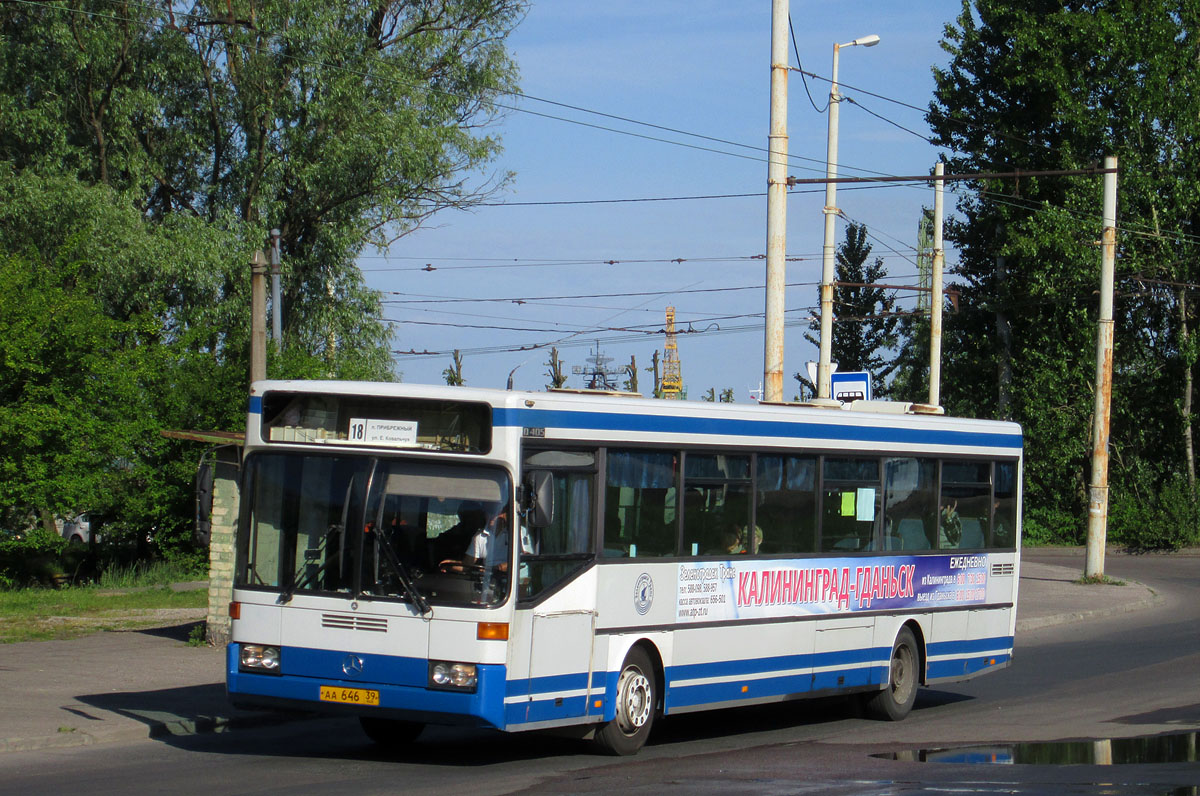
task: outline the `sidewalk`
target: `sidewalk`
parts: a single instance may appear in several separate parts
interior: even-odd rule
[[[0,752],[75,746],[214,731],[274,723],[295,718],[286,714],[236,710],[227,703],[224,688],[224,649],[187,646],[190,624],[154,630],[100,633],[74,640],[0,645],[0,679],[6,695],[0,713]],[[1074,582],[1081,576],[1078,568],[1023,561],[1019,589],[1017,632],[1112,615],[1147,607],[1160,599],[1150,588],[1131,581],[1122,587],[1084,586]]]

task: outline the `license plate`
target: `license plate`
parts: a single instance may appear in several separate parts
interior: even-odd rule
[[[322,701],[369,706],[378,706],[380,702],[379,692],[375,690],[347,688],[322,685],[320,689],[319,698]]]

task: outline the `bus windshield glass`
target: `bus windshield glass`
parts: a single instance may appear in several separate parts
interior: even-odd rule
[[[242,517],[236,581],[239,587],[278,590],[285,602],[298,593],[345,594],[361,599],[404,600],[420,607],[439,604],[497,604],[508,594],[512,527],[511,480],[502,468],[361,456],[338,456],[273,453],[248,457],[245,483],[248,506]]]

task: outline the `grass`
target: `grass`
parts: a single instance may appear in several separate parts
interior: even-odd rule
[[[118,590],[103,585],[58,589],[35,588],[0,592],[0,643],[68,639],[103,631],[144,629],[202,619],[208,600],[207,590],[175,591],[166,586],[141,586]]]
[[[1125,582],[1118,579],[1115,579],[1101,573],[1100,575],[1084,576],[1073,582],[1082,585],[1101,585],[1126,586]]]
[[[206,573],[198,573],[181,565],[168,562],[159,561],[143,564],[133,564],[126,566],[117,566],[106,569],[101,575],[98,582],[100,587],[106,589],[116,589],[152,586],[165,586],[173,583],[206,579]]]

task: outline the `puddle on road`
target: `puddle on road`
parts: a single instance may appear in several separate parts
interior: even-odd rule
[[[964,764],[1100,765],[1150,764],[1198,762],[1197,741],[1199,732],[1089,741],[1049,742],[987,745],[951,748],[930,748],[872,755],[879,758],[915,762],[930,762]]]

